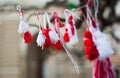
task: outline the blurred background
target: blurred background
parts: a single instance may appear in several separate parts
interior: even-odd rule
[[[78,75],[71,62],[64,51],[58,51],[51,47],[47,49],[42,50],[39,46],[37,48],[36,39],[38,32],[38,22],[36,16],[36,11],[38,11],[44,13],[45,11],[50,12],[52,12],[57,11],[61,20],[61,21],[65,22],[64,16],[62,12],[65,8],[72,9],[72,8],[76,8],[85,4],[87,0],[0,0],[0,78],[92,78],[92,63],[86,60],[84,52],[83,39],[83,33],[86,29],[83,20],[81,21],[76,19],[76,23],[77,31],[79,39],[79,43],[77,43],[74,47],[69,45],[70,44],[66,44],[67,48],[71,51],[72,56],[74,57],[77,62],[79,66],[80,74]],[[115,53],[111,58],[113,65],[114,70],[116,71],[117,77],[118,78],[120,78],[120,0],[99,0],[100,4],[99,9],[98,18],[100,25],[101,30],[109,37],[111,45],[115,52]],[[20,16],[16,9],[16,5],[21,5],[22,9],[24,9],[25,13],[25,17],[26,21],[30,24],[29,28],[32,33],[32,34],[34,36],[34,40],[31,44],[27,45],[26,43],[25,45],[21,35],[18,34],[17,29],[18,31],[19,21],[19,16]],[[43,17],[41,14],[41,22],[43,22]],[[52,14],[51,16],[50,14],[51,20],[52,23],[53,21]],[[81,17],[80,13],[76,12],[77,15]]]

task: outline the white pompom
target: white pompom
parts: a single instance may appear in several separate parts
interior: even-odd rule
[[[110,45],[108,41],[108,39],[105,34],[104,34],[98,30],[94,31],[93,35],[95,43],[97,47],[99,54],[99,58],[102,59],[106,58],[107,57],[112,55],[113,53],[114,55],[114,52]]]
[[[20,19],[19,28],[18,27],[18,32],[21,34],[28,30],[28,24],[25,22],[23,17],[21,15]]]
[[[49,36],[52,43],[56,43],[59,39],[58,35],[53,28],[52,28],[50,32],[49,31]]]
[[[97,44],[97,48],[99,53],[99,58],[102,59],[106,58],[107,57],[112,55],[113,53],[114,55],[114,52],[111,47],[106,38],[100,38],[96,40]]]
[[[40,31],[37,38],[36,43],[37,41],[37,45],[41,47],[43,44],[44,46],[45,41],[45,37],[42,33],[42,31]]]

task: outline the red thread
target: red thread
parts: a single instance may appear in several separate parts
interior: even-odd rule
[[[74,16],[70,15],[69,20],[70,27],[71,29],[72,35],[75,35],[75,30],[73,21],[73,17]]]
[[[45,45],[44,43],[43,48],[48,48],[51,44],[50,38],[49,35],[49,31],[51,31],[51,29],[47,28],[48,29],[43,29],[42,32],[45,36]]]

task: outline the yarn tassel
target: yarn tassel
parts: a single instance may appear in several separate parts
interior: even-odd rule
[[[79,40],[78,39],[77,33],[76,29],[75,22],[72,15],[70,15],[69,20],[69,22],[71,30],[72,38],[71,36],[70,42],[72,45],[78,43]]]
[[[23,17],[24,16],[20,16],[20,21],[18,31],[21,35],[22,34],[26,31],[28,30],[28,25],[26,25],[26,23]]]
[[[94,65],[93,74],[93,78],[116,78],[115,73],[115,71],[113,71],[112,65],[109,57],[106,58],[102,60],[97,59],[95,60],[94,61]]]
[[[69,42],[70,40],[69,34],[68,33],[68,29],[66,27],[65,31],[63,39],[64,39],[64,42]]]

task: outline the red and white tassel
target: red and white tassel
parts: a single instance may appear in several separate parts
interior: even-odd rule
[[[42,28],[43,29],[40,22],[40,13],[38,11],[37,14],[36,13],[39,24],[39,31],[36,41],[38,46],[42,47],[45,43],[45,38],[46,38],[42,32]]]
[[[28,24],[27,23],[23,26],[26,26],[26,29],[24,29],[24,34],[23,32],[24,38],[24,42],[28,44],[32,42],[33,40],[32,34],[31,33],[28,29]]]
[[[75,21],[72,14],[71,16],[70,14],[69,18],[69,22],[71,30],[72,36],[70,40],[71,45],[72,44],[74,44],[78,43],[79,40],[78,39],[76,28],[75,23]]]
[[[90,56],[92,54],[92,52],[95,56],[97,52],[97,56],[96,59],[93,59],[94,63],[94,65],[93,78],[115,78],[115,72],[113,70],[111,62],[109,56],[113,54],[114,53],[110,45],[109,45],[107,37],[101,32],[100,31],[98,27],[98,25],[97,20],[96,22],[92,16],[91,14],[90,16],[89,9],[87,6],[87,12],[88,18],[86,22],[89,22],[88,27],[89,31],[86,31],[84,34],[84,38],[85,36],[84,41],[86,55]],[[93,44],[93,45],[90,44],[94,43]],[[89,59],[87,60],[92,60],[90,59]],[[91,40],[92,37],[92,42]]]
[[[33,40],[33,38],[29,30],[28,29],[28,25],[25,21],[24,19],[24,15],[23,10],[19,9],[20,15],[21,13],[20,17],[20,21],[18,31],[20,34],[23,34],[24,42],[28,44],[32,42]]]
[[[57,12],[54,12],[54,19],[55,17],[54,22],[54,30],[52,27],[52,32],[53,30],[56,35],[57,42],[56,43],[52,43],[52,46],[56,48],[58,50],[64,49],[63,48],[63,47],[60,41],[60,32],[59,28],[61,27],[59,22],[60,22],[59,18],[58,17]],[[57,37],[58,37],[58,38],[57,39]]]
[[[45,13],[47,20],[50,30],[48,34],[49,34],[49,36],[51,43],[56,43],[59,39],[58,35],[55,30],[53,25],[50,23],[50,19],[47,13]]]

